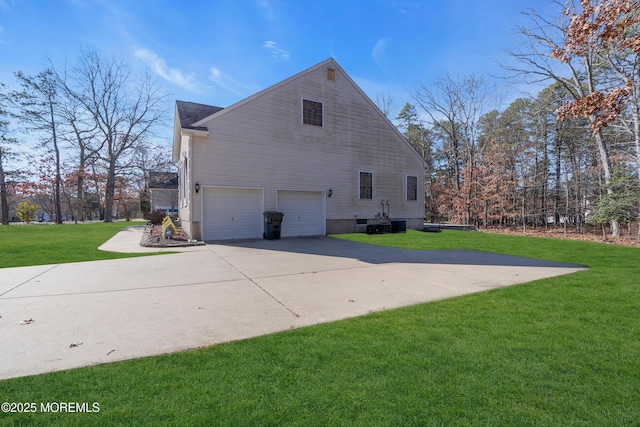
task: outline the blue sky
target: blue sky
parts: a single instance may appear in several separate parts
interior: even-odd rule
[[[81,47],[91,47],[105,55],[117,55],[137,67],[147,66],[163,80],[172,100],[178,99],[225,107],[330,57],[334,57],[345,70],[372,99],[381,94],[391,94],[397,111],[410,99],[408,90],[423,84],[428,85],[446,74],[498,76],[505,74],[497,63],[509,60],[504,50],[516,47],[515,26],[527,22],[520,12],[529,8],[553,10],[547,0],[322,0],[315,1],[275,0],[0,0],[0,81],[14,86],[13,72],[20,70],[33,75],[47,67],[47,57],[60,65],[66,57],[73,62]],[[510,100],[520,95],[502,79],[495,79],[496,83]]]

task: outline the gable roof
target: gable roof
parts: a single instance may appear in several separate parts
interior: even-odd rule
[[[279,82],[235,103],[227,107],[219,114],[224,114],[237,108],[263,95],[279,88],[298,78],[303,75],[325,66],[330,65],[340,71],[357,89],[366,99],[369,99],[355,83],[337,63],[333,58],[329,58],[321,62],[286,79]],[[195,126],[200,126],[209,121],[216,112],[192,124]]]
[[[426,168],[426,162],[411,144],[407,140],[397,128],[382,112],[379,108],[363,91],[332,57],[323,61],[286,79],[235,103],[225,108],[211,106],[181,101],[176,101],[176,125],[179,112],[178,103],[182,103],[184,107],[196,109],[198,113],[192,112],[191,118],[194,119],[201,114],[200,118],[193,121],[189,121],[188,129],[208,131],[208,129],[204,124],[211,120],[215,115],[217,117],[235,109],[267,93],[275,90],[283,86],[305,74],[322,67],[330,66],[338,70],[367,102],[371,105],[378,114],[380,119],[386,122],[389,126],[420,160]],[[174,132],[174,150],[173,148],[174,161],[177,161],[179,157],[177,141],[177,132]],[[182,128],[185,129],[181,117],[180,123]],[[207,108],[211,110],[205,115]]]
[[[180,131],[185,130],[199,131],[208,132],[207,128],[203,126],[194,126],[194,124],[203,118],[208,117],[224,108],[191,102],[176,100],[174,118],[174,131],[172,155],[173,161],[179,161]]]
[[[181,127],[184,129],[208,130],[204,127],[200,126],[193,126],[193,124],[223,109],[222,107],[219,107],[202,104],[191,102],[177,100],[176,103],[177,112]]]
[[[178,189],[178,174],[171,172],[160,172],[151,171],[149,174],[149,178],[148,189]]]

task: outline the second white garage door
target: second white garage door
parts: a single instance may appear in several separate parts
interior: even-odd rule
[[[281,227],[281,234],[283,237],[304,236],[325,235],[324,195],[322,192],[312,191],[300,191],[278,190],[277,195],[277,209],[284,214],[283,221]]]
[[[203,188],[203,240],[217,240],[234,239],[261,238],[263,231],[263,201],[262,190],[256,189],[212,188]]]

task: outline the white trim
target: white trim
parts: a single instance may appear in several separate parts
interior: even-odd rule
[[[374,188],[375,190],[374,172],[369,170],[358,169],[357,180],[357,190],[356,192],[357,196],[357,200],[371,200],[375,199],[375,193]],[[371,189],[372,197],[369,199],[364,199],[360,197],[361,193],[360,192],[360,174],[363,173],[370,173],[371,175]]]
[[[309,97],[301,96],[300,101],[300,123],[306,126],[312,126],[320,128],[325,128],[325,102],[321,100],[314,98]],[[309,124],[304,123],[304,102],[305,100],[313,102],[320,103],[322,107],[322,125],[320,126]]]
[[[209,131],[208,130],[186,129],[182,129],[181,134],[182,135],[189,135],[193,138],[195,136],[203,137],[207,137],[209,135]]]
[[[285,188],[276,187],[276,195],[278,191],[288,191],[309,192],[315,192],[322,193],[323,195],[327,192],[323,188],[322,190],[318,189],[310,189],[306,188],[302,189],[298,188],[284,187]]]
[[[410,202],[417,202],[418,200],[418,177],[417,175],[413,175],[405,174],[404,191],[404,200]],[[412,177],[416,178],[416,199],[412,200],[407,197],[408,195],[408,177]]]
[[[184,208],[189,206],[188,199],[188,187],[189,183],[188,176],[188,169],[189,163],[187,157],[182,157],[179,167],[179,207]]]

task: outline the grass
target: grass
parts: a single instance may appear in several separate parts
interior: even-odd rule
[[[0,381],[0,401],[25,402],[99,402],[100,413],[0,414],[0,424],[9,425],[274,425],[387,425],[606,426],[637,425],[640,421],[640,303],[640,253],[638,249],[583,242],[450,231],[437,234],[412,232],[381,236],[346,235],[341,238],[410,249],[470,249],[491,251],[589,265],[588,271],[442,301],[414,306],[192,351],[23,378]]]
[[[97,248],[124,228],[136,224],[129,222],[118,222],[103,223],[79,224],[45,225],[37,224],[0,226],[0,268],[86,261],[121,258],[144,255],[149,254],[127,254],[101,251]]]

